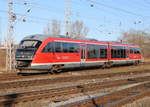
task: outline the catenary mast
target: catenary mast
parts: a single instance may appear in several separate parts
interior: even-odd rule
[[[6,41],[6,69],[7,71],[11,71],[15,69],[15,56],[14,41],[14,21],[16,20],[16,16],[13,12],[13,0],[8,0],[8,27]]]
[[[65,11],[65,35],[69,37],[70,37],[70,33],[71,23],[71,17],[72,13],[71,10],[72,4],[72,0],[65,0],[65,8],[66,6]]]

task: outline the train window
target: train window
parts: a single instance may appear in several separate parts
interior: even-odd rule
[[[55,52],[57,53],[61,53],[62,51],[62,46],[61,42],[55,42]]]
[[[69,44],[67,43],[62,43],[63,51],[63,53],[68,53],[69,51]]]
[[[42,51],[44,53],[52,53],[54,49],[53,47],[53,43],[48,43],[44,48]]]
[[[126,58],[127,56],[126,51],[126,47],[122,46],[112,46],[111,53],[111,57],[114,58]]]
[[[55,42],[55,52],[58,53],[63,53],[61,52],[66,53],[78,53],[79,51],[79,45],[76,43],[71,43],[59,42]]]
[[[132,47],[130,50],[131,55],[132,54],[134,53],[134,49]]]
[[[96,45],[87,45],[88,47],[88,59],[102,59],[107,58],[107,47],[106,46]]]
[[[78,53],[79,51],[79,47],[78,49],[79,45],[75,43],[68,43],[68,47],[69,51],[68,49],[69,53]]]
[[[126,52],[126,48],[124,46],[124,49],[121,49],[121,58],[126,58],[127,56]]]
[[[88,59],[98,59],[99,57],[99,48],[95,45],[87,45],[88,49]]]
[[[105,46],[100,46],[100,59],[104,59],[107,58],[107,47]]]
[[[138,48],[131,48],[130,51],[131,54],[140,54],[141,52],[142,51]]]
[[[140,54],[141,52],[141,50],[139,49],[137,49],[137,54]]]
[[[21,41],[20,46],[20,47],[29,48],[38,48],[41,44],[41,42],[36,40],[23,40],[25,41]]]

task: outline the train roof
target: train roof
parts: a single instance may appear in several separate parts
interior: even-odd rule
[[[61,38],[68,39],[81,40],[94,41],[99,42],[112,43],[112,44],[115,43],[120,44],[124,44],[135,45],[135,44],[127,42],[111,41],[100,41],[96,39],[90,38],[73,38],[62,35],[52,35],[38,34],[33,34],[35,35],[30,35],[23,38],[23,40],[36,40],[43,41],[48,38],[50,37]]]
[[[70,39],[83,40],[95,41],[99,41],[98,40],[91,38],[73,38],[62,35],[53,35],[55,36],[51,35],[37,34],[33,35],[30,35],[23,38],[23,40],[30,40],[28,39],[33,40],[31,39],[36,40],[42,41],[49,37],[53,37],[60,38]]]

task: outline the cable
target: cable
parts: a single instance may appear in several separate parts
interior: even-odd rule
[[[50,6],[42,5],[41,5],[37,3],[31,3],[26,1],[24,2],[16,2],[13,4],[22,5],[31,6],[35,8],[46,10],[49,12],[49,11],[53,12],[54,13],[58,12],[60,13],[62,12],[59,12],[63,10],[56,8],[54,10],[54,7],[50,8],[48,7]],[[54,11],[52,11],[52,10],[53,10]]]
[[[30,18],[41,20],[45,20],[50,21],[50,19],[40,17],[34,16],[27,16]],[[15,14],[20,16],[24,16],[24,14],[19,13],[15,13]],[[8,11],[2,10],[0,10],[0,11],[4,13],[8,13]]]
[[[19,5],[28,6],[32,6],[30,7],[36,8],[41,10],[45,10],[49,12],[54,12],[52,13],[58,14],[56,13],[62,14],[61,10],[62,12],[62,9],[54,8],[55,7],[50,8],[49,6],[43,5],[37,3],[26,1],[22,1],[20,2],[14,2],[14,4]]]
[[[100,5],[104,7],[112,9],[118,11],[132,15],[140,17],[150,18],[150,16],[144,16],[140,14],[139,14],[129,11],[116,7],[110,6],[96,1],[90,0],[85,0],[95,4]]]

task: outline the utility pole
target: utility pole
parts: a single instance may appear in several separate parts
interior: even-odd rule
[[[65,11],[65,35],[69,37],[70,37],[70,33],[71,23],[71,19],[72,11],[71,13],[72,4],[72,0],[65,0],[65,8],[66,6]]]
[[[2,18],[0,16],[0,35],[2,35],[1,28],[2,30],[1,23]],[[0,45],[2,45],[2,36],[0,36]]]
[[[14,41],[14,37],[13,39],[14,35],[14,21],[16,20],[16,16],[13,12],[13,0],[8,0],[8,28],[7,32],[6,45],[6,69],[7,71],[11,71],[15,69],[15,54]]]

